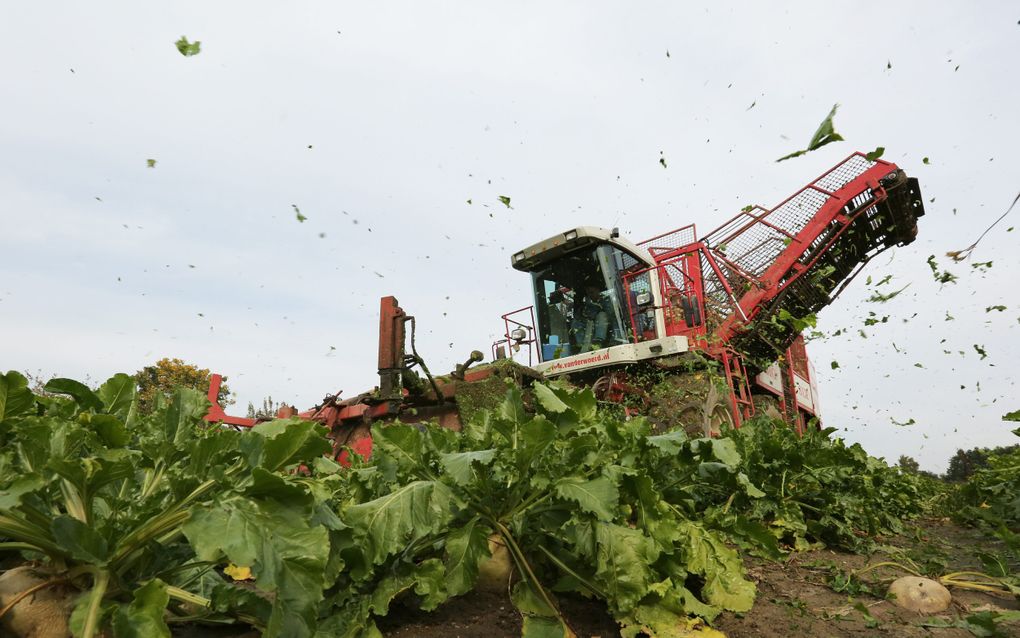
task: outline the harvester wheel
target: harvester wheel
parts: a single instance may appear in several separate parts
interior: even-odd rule
[[[729,406],[724,403],[719,403],[711,411],[708,421],[708,436],[715,438],[724,436],[733,430],[735,424],[732,412]]]
[[[734,426],[734,420],[731,409],[724,400],[710,396],[707,401],[693,401],[685,405],[678,413],[678,420],[690,438],[710,437],[715,438],[726,435]]]
[[[627,373],[620,371],[615,371],[601,377],[591,386],[598,400],[623,404],[627,415],[646,413],[651,405],[651,401],[648,392],[629,383]]]
[[[692,438],[722,435],[733,426],[735,421],[728,402],[729,395],[719,378],[707,371],[697,371],[690,373],[670,376],[651,388],[651,407],[647,414],[656,434],[675,429],[682,429]]]

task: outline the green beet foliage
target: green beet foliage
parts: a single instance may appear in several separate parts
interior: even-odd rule
[[[877,534],[899,532],[904,519],[918,514],[930,490],[923,480],[868,457],[860,447],[829,438],[830,430],[801,437],[782,424],[759,418],[724,439],[690,439],[681,431],[654,436],[643,418],[624,420],[598,409],[593,393],[552,384],[533,387],[535,410],[527,410],[519,392],[511,388],[499,409],[480,412],[459,434],[429,426],[396,425],[377,429],[372,461],[350,474],[354,485],[340,515],[347,527],[340,533],[344,563],[332,602],[339,611],[322,625],[320,636],[376,636],[374,617],[385,615],[395,594],[414,590],[423,609],[432,609],[447,597],[469,590],[488,551],[487,537],[493,536],[509,549],[517,575],[512,597],[525,619],[525,634],[565,635],[555,595],[567,591],[603,599],[626,635],[669,635],[679,627],[695,626],[697,617],[709,622],[723,610],[748,611],[756,591],[745,575],[738,549],[777,560],[791,550],[824,544],[851,549],[866,548]]]
[[[191,389],[179,388],[169,402],[160,401],[151,415],[138,414],[134,379],[120,373],[94,391],[77,381],[54,379],[45,386],[46,396],[32,395],[23,376],[12,372],[0,378],[0,547],[49,564],[56,578],[82,590],[70,619],[74,636],[92,637],[107,628],[114,637],[170,635],[163,612],[215,620],[239,618],[266,630],[266,636],[309,635],[315,624],[329,556],[329,526],[340,526],[330,507],[330,479],[291,475],[282,470],[318,460],[329,447],[320,426],[299,420],[263,424],[244,434],[203,424],[208,404],[205,396]],[[284,590],[271,601],[230,587],[212,567],[229,560],[252,568],[258,588],[266,592]]]
[[[459,433],[428,424],[375,426],[373,457],[346,470],[321,455],[331,449],[320,425],[297,419],[268,422],[242,433],[205,424],[206,399],[194,390],[180,389],[148,415],[139,414],[133,380],[118,374],[95,391],[71,380],[53,380],[44,397],[31,394],[22,376],[12,372],[0,378],[0,550],[49,563],[57,576],[82,590],[70,622],[76,636],[169,636],[168,622],[246,622],[272,637],[379,636],[376,619],[387,615],[395,598],[429,611],[475,587],[492,541],[507,548],[514,571],[510,599],[523,616],[525,636],[565,636],[569,630],[559,610],[559,597],[571,593],[603,599],[625,635],[669,636],[711,623],[722,611],[746,612],[753,604],[756,590],[745,574],[741,553],[779,560],[790,551],[822,544],[860,550],[918,513],[930,493],[923,477],[898,471],[821,431],[799,437],[786,426],[761,417],[720,439],[689,439],[681,430],[652,436],[649,422],[600,408],[591,392],[554,383],[534,385],[527,400],[512,386],[499,407],[474,411]],[[251,568],[255,587],[239,587],[221,575],[227,563]]]

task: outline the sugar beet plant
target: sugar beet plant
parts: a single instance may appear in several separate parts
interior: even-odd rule
[[[159,402],[151,416],[138,415],[134,380],[119,373],[94,391],[75,381],[56,378],[44,388],[50,396],[32,395],[23,376],[13,372],[0,377],[0,548],[38,562],[46,579],[26,593],[50,586],[80,591],[69,620],[73,635],[90,638],[108,630],[112,636],[170,636],[167,621],[240,618],[274,636],[309,635],[316,620],[329,553],[328,525],[339,526],[328,504],[330,479],[297,476],[280,471],[302,462],[332,470],[320,454],[329,449],[321,428],[311,422],[283,421],[265,424],[246,434],[202,426],[207,400],[198,392],[180,388],[169,402]],[[252,568],[258,588],[277,595],[263,598],[229,585],[211,567],[229,560]]]
[[[516,575],[505,583],[525,620],[525,635],[570,635],[557,606],[556,593],[573,592],[604,599],[626,635],[669,636],[684,628],[697,633],[700,618],[710,622],[723,610],[746,611],[753,604],[754,590],[731,543],[762,557],[778,559],[789,549],[825,544],[861,550],[878,534],[899,531],[903,519],[918,514],[931,490],[922,480],[867,456],[862,448],[829,438],[830,430],[800,436],[780,423],[758,418],[724,439],[690,439],[681,431],[653,436],[645,419],[622,420],[598,409],[592,392],[537,384],[533,389],[535,411],[529,412],[514,388],[498,410],[482,413],[459,434],[432,427],[395,426],[377,430],[373,463],[352,473],[351,501],[343,508],[342,557],[346,565],[332,600],[342,611],[328,621],[324,635],[374,635],[373,616],[385,615],[394,595],[414,588],[426,609],[471,589],[491,547],[506,546]]]
[[[378,635],[372,617],[386,615],[391,598],[413,587],[427,610],[474,587],[481,563],[489,557],[490,544],[507,548],[515,576],[504,581],[524,619],[524,635],[570,635],[555,594],[573,591],[603,599],[626,635],[667,635],[700,624],[695,615],[711,619],[722,610],[747,611],[754,601],[754,585],[745,578],[742,561],[721,535],[685,513],[684,508],[664,498],[669,482],[699,483],[698,472],[733,472],[738,458],[727,440],[688,441],[682,431],[649,437],[650,425],[643,419],[621,421],[598,411],[593,393],[537,384],[534,388],[536,411],[529,414],[517,389],[511,389],[501,407],[468,423],[461,434],[433,427],[391,426],[376,431],[372,465],[354,471],[351,501],[342,509],[341,555],[345,565],[332,601],[341,610],[322,626],[322,636]],[[745,478],[740,490],[754,489]]]

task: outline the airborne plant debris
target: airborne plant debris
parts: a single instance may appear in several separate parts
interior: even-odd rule
[[[910,286],[910,284],[908,284],[900,289],[887,294],[883,294],[876,291],[866,300],[869,302],[880,303],[884,303],[896,297]],[[881,282],[880,285],[885,282]]]
[[[844,140],[845,139],[834,130],[833,119],[838,109],[839,105],[835,103],[828,115],[821,123],[809,142],[807,148],[786,155],[776,160],[778,162],[801,156],[831,143]]]
[[[201,50],[201,42],[199,41],[189,42],[186,36],[182,36],[179,40],[174,43],[178,51],[185,57],[190,57],[199,54]]]

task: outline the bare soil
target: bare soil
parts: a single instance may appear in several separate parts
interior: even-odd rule
[[[835,591],[829,584],[834,568],[845,571],[899,558],[897,550],[908,552],[922,565],[925,557],[946,563],[942,573],[966,570],[985,571],[974,553],[978,551],[1003,552],[1001,544],[976,530],[963,528],[944,521],[927,520],[914,525],[914,534],[887,539],[881,550],[870,556],[820,550],[796,554],[783,564],[753,560],[745,561],[751,578],[757,582],[759,592],[754,608],[744,615],[725,613],[714,624],[730,638],[759,637],[764,638],[796,636],[854,637],[873,636],[960,638],[974,637],[969,631],[959,628],[924,627],[928,623],[952,622],[977,611],[1020,610],[1020,603],[1013,597],[952,588],[953,602],[945,612],[926,617],[900,608],[883,597],[890,581],[905,574],[901,571],[883,567],[864,574],[860,579],[874,591],[853,596]],[[1020,636],[1020,625],[1006,630],[1007,634]],[[856,606],[861,603],[871,617],[867,618]]]
[[[897,558],[904,552],[923,566],[927,564],[940,573],[965,570],[984,571],[975,551],[1003,552],[1001,544],[975,530],[958,527],[943,520],[926,520],[910,525],[911,534],[879,540],[881,549],[870,556],[823,550],[798,553],[781,563],[749,558],[745,561],[750,578],[758,584],[758,595],[754,608],[746,614],[723,613],[712,625],[731,638],[786,638],[793,635],[826,638],[885,636],[902,637],[968,638],[974,636],[965,629],[922,626],[928,623],[950,623],[977,611],[1020,610],[1020,603],[1015,598],[953,588],[953,603],[946,612],[926,617],[901,609],[883,597],[889,582],[905,572],[883,567],[864,574],[860,579],[874,593],[858,592],[853,595],[836,591],[829,585],[834,574]],[[473,593],[450,602],[430,614],[405,605],[393,605],[390,615],[378,623],[383,634],[392,638],[510,638],[520,636],[521,619],[505,595],[489,593]],[[595,601],[560,596],[565,615],[579,638],[618,636],[618,628],[603,605]],[[1020,636],[1020,626],[1006,627],[1006,635]],[[868,618],[855,606],[859,603],[868,612]]]

